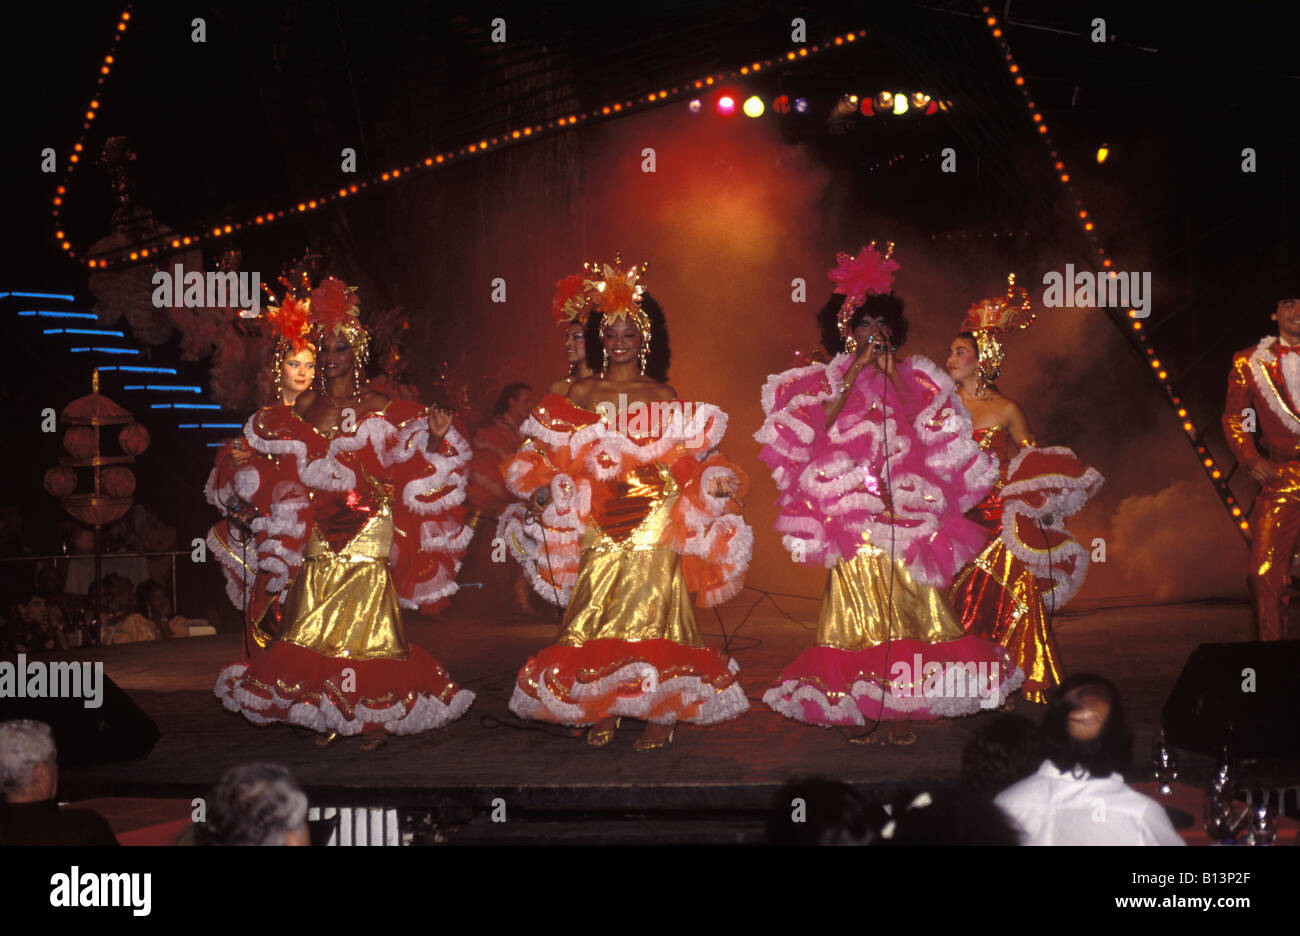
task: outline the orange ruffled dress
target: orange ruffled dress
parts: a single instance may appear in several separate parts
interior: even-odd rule
[[[668,725],[681,721],[711,725],[747,711],[749,702],[737,680],[738,666],[727,654],[704,644],[692,609],[691,593],[703,607],[726,601],[740,590],[752,549],[752,530],[731,508],[731,500],[710,494],[718,478],[736,481],[742,498],[749,484],[744,472],[714,451],[726,428],[726,415],[714,405],[681,403],[633,405],[623,419],[606,418],[548,394],[521,428],[529,441],[504,467],[508,487],[518,496],[531,499],[541,487],[547,504],[537,520],[517,503],[502,516],[498,530],[540,595],[567,608],[558,639],[527,662],[519,672],[509,708],[520,717],[574,726],[587,726],[609,716],[626,716]]]

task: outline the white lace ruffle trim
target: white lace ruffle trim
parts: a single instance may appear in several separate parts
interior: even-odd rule
[[[595,682],[578,684],[571,688],[574,699],[595,699],[603,697],[637,677],[641,679],[641,693],[631,696],[621,696],[602,717],[613,716],[629,717],[664,724],[682,722],[705,725],[715,724],[738,717],[749,709],[749,702],[738,680],[722,691],[704,682],[697,676],[679,676],[660,682],[657,668],[645,661],[630,664]],[[556,722],[576,727],[594,724],[596,720],[588,717],[582,705],[564,702],[548,689],[544,679],[538,683],[539,697],[534,699],[516,685],[508,707],[520,718]],[[649,713],[676,699],[678,709],[652,718]],[[679,718],[680,711],[699,702],[703,703],[697,715],[689,718]],[[729,669],[733,674],[739,671],[738,663],[731,659]]]
[[[865,726],[871,719],[861,711],[858,700],[867,700],[868,711],[873,712],[883,699],[883,716],[945,718],[968,716],[1002,705],[1024,681],[1025,673],[1016,667],[1011,676],[1001,680],[983,697],[977,693],[964,695],[901,696],[885,690],[874,682],[855,681],[849,692],[833,704],[823,690],[808,682],[791,679],[769,689],[763,696],[763,701],[780,714],[801,722],[829,727],[836,726]],[[820,712],[821,718],[808,718],[805,705],[812,702]]]
[[[284,722],[324,733],[334,732],[346,736],[359,735],[367,725],[380,725],[387,732],[398,735],[409,735],[440,728],[462,716],[474,700],[474,693],[462,688],[446,704],[431,695],[420,693],[412,705],[377,709],[358,706],[354,709],[355,717],[350,719],[323,695],[318,705],[305,702],[293,702],[282,697],[273,689],[271,700],[244,689],[239,683],[248,666],[244,664],[235,664],[223,670],[213,691],[227,710],[241,713],[254,724],[263,725]]]

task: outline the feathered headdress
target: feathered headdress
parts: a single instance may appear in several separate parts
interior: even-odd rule
[[[641,307],[642,297],[645,291],[639,280],[648,268],[645,262],[624,268],[621,252],[616,252],[614,266],[593,261],[583,264],[587,274],[583,286],[590,291],[595,304],[594,311],[600,311],[602,329],[616,319],[621,318],[632,322],[639,330],[641,341],[638,355],[642,374],[644,373],[646,357],[650,349],[651,329],[649,318]]]
[[[573,324],[584,325],[592,298],[588,278],[581,274],[572,274],[557,282],[552,304],[552,312],[557,324]]]
[[[369,335],[361,323],[356,295],[357,287],[350,287],[331,275],[312,291],[310,298],[310,316],[313,324],[323,334],[341,334],[346,336],[362,368],[369,362]]]
[[[268,307],[267,316],[277,334],[277,345],[283,343],[293,350],[289,352],[294,355],[312,346],[309,339],[312,329],[309,313],[310,300],[299,301],[289,294],[278,306]]]
[[[980,372],[986,382],[991,383],[1000,376],[1005,353],[1000,337],[1027,328],[1037,317],[1030,311],[1031,305],[1027,289],[1015,287],[1015,274],[1011,272],[1008,276],[1008,289],[1005,295],[986,299],[972,305],[966,316],[961,330],[974,333],[977,347]]]
[[[837,266],[828,271],[828,278],[836,284],[832,292],[846,296],[837,317],[840,336],[850,354],[856,353],[856,341],[850,332],[849,326],[854,312],[869,294],[886,294],[892,291],[893,275],[899,268],[899,264],[891,258],[895,243],[889,242],[883,256],[875,248],[875,240],[864,247],[853,257],[842,252],[837,253]]]

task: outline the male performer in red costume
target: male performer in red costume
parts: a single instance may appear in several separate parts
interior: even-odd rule
[[[1260,640],[1279,640],[1285,637],[1286,619],[1285,595],[1291,572],[1291,559],[1300,531],[1300,298],[1281,298],[1271,318],[1278,323],[1279,337],[1267,336],[1257,346],[1240,351],[1234,356],[1223,419],[1225,436],[1240,465],[1261,485],[1250,520],[1251,537],[1250,580],[1252,597]],[[1285,291],[1287,297],[1300,295],[1294,287]]]

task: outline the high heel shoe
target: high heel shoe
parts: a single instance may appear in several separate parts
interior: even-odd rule
[[[616,717],[612,728],[603,729],[598,731],[595,724],[588,730],[586,740],[587,746],[591,748],[599,748],[604,746],[611,742],[617,730],[621,724],[621,717]]]
[[[666,747],[672,744],[675,735],[676,723],[674,723],[667,734],[659,738],[647,740],[644,736],[636,741],[634,745],[634,750],[639,751],[647,751],[654,750]]]

